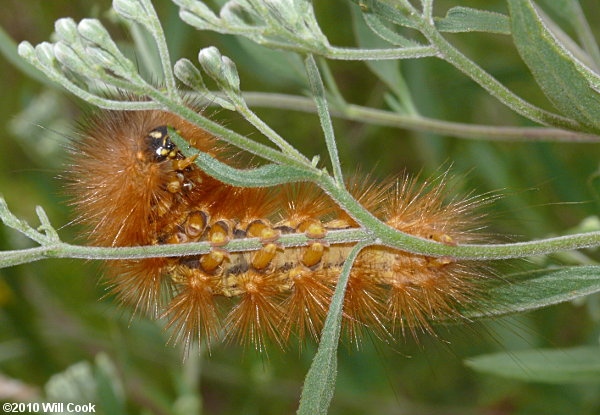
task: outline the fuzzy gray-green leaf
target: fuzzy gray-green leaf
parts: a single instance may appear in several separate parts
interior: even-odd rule
[[[334,392],[337,372],[337,351],[341,330],[342,314],[345,292],[351,269],[354,261],[362,249],[370,243],[362,242],[354,247],[346,259],[336,287],[322,332],[317,353],[312,362],[303,387],[300,403],[297,415],[326,415]]]
[[[479,372],[520,380],[556,384],[567,383],[600,382],[600,346],[583,346],[564,349],[533,349],[517,351],[502,352],[477,356],[465,361],[466,365]]]
[[[510,22],[508,17],[502,14],[493,12],[466,7],[457,6],[449,9],[445,17],[437,20],[436,25],[437,29],[443,32],[451,32],[455,33],[466,32],[485,32],[503,34],[510,34]]]
[[[412,28],[416,28],[415,22],[400,10],[382,1],[376,0],[370,0],[367,5],[368,9],[367,11],[375,14],[381,18],[395,24],[403,26]],[[359,6],[364,7],[365,3],[354,0]]]
[[[590,82],[582,71],[579,63],[575,61],[569,53],[557,40],[543,23],[530,0],[508,0],[511,17],[511,28],[515,43],[522,58],[530,69],[536,81],[554,106],[567,116],[594,130],[600,130],[600,96],[597,91],[591,88]]]
[[[548,269],[511,275],[506,277],[510,282],[492,289],[487,293],[491,303],[484,307],[485,311],[470,312],[465,314],[469,319],[504,315],[532,310],[572,300],[576,298],[600,292],[600,266],[575,266],[552,269]]]
[[[220,181],[234,186],[249,187],[265,187],[274,186],[285,183],[308,181],[314,180],[315,176],[313,172],[292,167],[274,164],[269,164],[253,169],[237,169],[225,164],[205,153],[190,147],[188,143],[174,131],[170,128],[170,136],[181,152],[187,157],[197,155],[195,162],[204,172]]]

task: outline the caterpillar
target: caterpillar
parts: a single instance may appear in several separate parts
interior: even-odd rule
[[[89,241],[98,246],[133,246],[209,241],[212,247],[210,253],[193,256],[112,261],[106,264],[106,279],[111,293],[138,313],[165,320],[173,342],[183,342],[187,347],[194,341],[212,342],[221,336],[263,350],[270,341],[283,347],[292,339],[318,338],[338,276],[353,244],[328,244],[322,239],[331,230],[358,227],[357,222],[311,183],[293,184],[272,188],[241,188],[222,183],[206,174],[180,152],[170,139],[168,127],[176,129],[191,145],[220,159],[226,159],[227,147],[215,137],[176,115],[163,111],[146,111],[106,111],[95,115],[83,130],[81,140],[75,144],[68,173],[68,190],[79,221],[88,227]],[[349,277],[343,308],[343,328],[352,343],[359,345],[364,331],[372,330],[380,337],[392,337],[432,330],[431,321],[461,317],[461,310],[475,303],[482,296],[481,283],[488,279],[488,273],[474,263],[446,257],[430,257],[375,246],[364,249],[356,259]],[[477,242],[482,237],[475,231],[482,220],[477,208],[486,200],[476,197],[455,197],[445,201],[452,188],[444,175],[423,184],[406,176],[379,183],[359,177],[348,181],[347,187],[362,205],[392,227],[409,234],[447,244]],[[233,238],[259,237],[263,248],[252,252],[227,252],[223,247]],[[277,241],[281,234],[304,233],[311,239],[307,246],[283,248]]]

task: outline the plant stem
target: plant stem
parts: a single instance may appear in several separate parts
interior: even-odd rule
[[[380,60],[403,59],[411,59],[436,56],[440,56],[438,50],[431,46],[422,46],[401,48],[379,49],[364,49],[346,48],[330,46],[324,52],[316,51],[312,53],[319,54],[329,59],[342,60]]]
[[[222,126],[220,124],[202,116],[186,106],[167,97],[155,88],[148,86],[147,95],[152,98],[155,102],[162,104],[164,109],[178,115],[211,133],[223,140],[239,148],[276,163],[297,166],[303,168],[308,167],[305,163],[298,160],[294,157],[288,155],[250,139]]]
[[[165,80],[167,91],[171,99],[181,101],[181,97],[178,95],[173,69],[165,36],[155,9],[150,0],[142,0],[142,3],[146,10],[149,18],[147,21],[149,25],[147,26],[154,38],[160,56],[162,68]]]
[[[12,266],[48,258],[71,258],[104,260],[135,259],[176,256],[197,255],[208,253],[213,248],[209,242],[204,242],[180,244],[127,247],[100,247],[72,245],[67,243],[60,242],[28,249],[0,252],[0,268]],[[359,228],[341,230],[333,230],[328,232],[323,240],[330,244],[344,244],[358,242],[371,239],[371,235],[364,230]],[[248,238],[244,239],[235,239],[223,247],[230,252],[243,252],[261,249],[263,245],[258,238]],[[312,240],[302,233],[288,234],[280,236],[278,243],[285,247],[305,246]]]
[[[433,0],[422,0],[421,2],[423,6],[423,17],[428,23],[432,25],[434,24],[433,17]]]
[[[382,245],[409,252],[431,256],[447,256],[458,259],[477,260],[488,260],[510,258],[517,258],[583,248],[600,246],[600,232],[593,232],[563,236],[534,241],[505,244],[487,245],[466,245],[450,246],[402,233],[386,225],[367,211],[344,189],[339,188],[333,178],[326,176],[318,183],[359,222],[367,226],[369,230],[362,228],[329,231],[323,240],[333,245],[369,241],[373,244]],[[35,248],[0,252],[0,268],[36,261],[47,258],[74,258],[104,260],[132,259],[194,255],[205,254],[211,250],[210,242],[132,247],[101,247],[79,246],[58,242]],[[263,245],[258,238],[234,239],[222,248],[232,252],[245,252],[261,249]],[[311,240],[304,234],[285,234],[277,240],[284,247],[306,246]]]
[[[313,97],[315,102],[321,125],[330,157],[335,180],[340,187],[344,186],[343,176],[332,123],[325,93],[323,82],[317,65],[312,54],[308,54],[304,60],[306,70]]]
[[[283,152],[310,166],[310,161],[302,153],[297,150],[284,139],[250,109],[241,97],[236,97],[235,102],[236,110],[249,122],[253,125],[272,142],[278,146]]]
[[[399,114],[399,113],[351,104],[347,104],[340,108],[335,108],[330,111],[333,116],[349,120],[434,133],[461,138],[506,141],[542,141],[595,143],[600,142],[600,136],[594,134],[575,132],[557,128],[494,126],[461,123],[435,119],[419,116]],[[287,110],[293,110],[311,113],[316,113],[316,107],[313,99],[301,96],[275,93],[251,92],[242,93],[246,102],[251,106]]]
[[[539,108],[522,99],[507,88],[479,66],[468,58],[446,40],[437,30],[434,26],[421,22],[419,26],[422,33],[438,51],[438,56],[445,60],[454,66],[475,81],[493,96],[514,111],[527,118],[545,125],[553,126],[582,132],[585,128],[575,121]]]
[[[377,243],[408,252],[432,256],[448,256],[459,259],[485,260],[523,257],[528,256],[545,254],[553,252],[599,246],[600,242],[600,231],[518,243],[486,245],[470,244],[451,246],[416,237],[399,231],[382,222],[359,204],[345,188],[339,188],[333,178],[323,175],[316,182],[325,191],[361,225],[377,238]]]

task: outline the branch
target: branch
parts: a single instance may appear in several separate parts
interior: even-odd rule
[[[447,135],[459,138],[498,141],[527,141],[595,143],[600,142],[600,135],[566,130],[557,128],[496,126],[453,122],[412,115],[406,115],[395,112],[352,104],[347,104],[342,107],[336,107],[331,110],[332,115],[343,119],[379,125]],[[244,100],[251,106],[287,110],[292,110],[310,113],[318,113],[313,99],[303,96],[275,93],[253,92],[243,92]],[[205,102],[210,105],[209,101]]]

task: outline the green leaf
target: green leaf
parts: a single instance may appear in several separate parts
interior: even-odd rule
[[[593,75],[590,70],[574,60],[564,46],[560,44],[544,24],[530,0],[508,0],[511,18],[511,27],[515,43],[522,58],[530,69],[536,81],[554,106],[564,114],[595,130],[600,129],[600,96],[597,91],[599,83],[595,83],[598,77]]]
[[[340,336],[344,296],[351,269],[354,261],[360,252],[370,242],[362,242],[354,247],[345,261],[335,290],[321,336],[318,349],[307,374],[303,388],[299,408],[296,415],[326,415],[334,393],[337,370],[337,350]]]
[[[519,380],[558,384],[567,383],[600,382],[600,346],[582,346],[573,348],[559,349],[534,349],[518,351],[513,351],[482,355],[466,360],[465,364],[476,371]]]
[[[102,352],[95,356],[95,366],[96,392],[99,406],[105,414],[118,415],[124,415],[127,413],[125,409],[125,403],[123,386],[118,374],[117,368],[106,353]]]
[[[576,266],[553,269],[547,269],[530,272],[515,274],[505,277],[511,282],[492,289],[488,293],[488,297],[492,301],[484,307],[485,311],[473,311],[465,313],[466,317],[471,319],[505,315],[520,312],[528,311],[572,300],[576,298],[592,294],[600,291],[600,266]]]
[[[352,7],[351,9],[355,26],[355,33],[358,37],[356,26],[356,17],[360,15],[371,31],[382,39],[394,45],[404,47],[409,47],[420,46],[419,43],[405,37],[392,28],[392,25],[382,20],[382,17],[375,13],[374,12],[374,7],[375,2],[372,0],[367,0],[367,3],[359,4],[359,7]],[[362,9],[362,13],[358,12]]]
[[[169,130],[170,136],[181,152],[187,157],[197,155],[195,162],[204,172],[220,181],[234,186],[247,187],[268,187],[286,183],[315,180],[316,176],[314,172],[293,167],[274,164],[269,164],[253,169],[236,169],[222,162],[207,154],[189,146],[189,143],[180,136],[171,128]]]
[[[449,9],[445,17],[437,19],[435,23],[437,29],[443,32],[461,33],[462,32],[485,32],[503,34],[510,34],[510,22],[508,17],[502,14],[493,12],[466,7],[457,6]]]
[[[420,46],[420,44],[414,41],[403,36],[395,31],[383,22],[380,17],[370,13],[365,13],[363,16],[365,21],[371,30],[381,38],[394,45],[404,47],[411,47]]]
[[[74,402],[78,403],[91,402],[96,402],[96,383],[93,371],[93,367],[88,361],[82,361],[69,366],[65,371],[55,374],[49,379],[44,388],[48,400],[59,402]]]
[[[415,22],[401,11],[400,9],[378,0],[369,0],[367,4],[361,0],[352,0],[353,2],[358,4],[365,13],[373,13],[383,19],[395,24],[416,29],[417,27]]]

